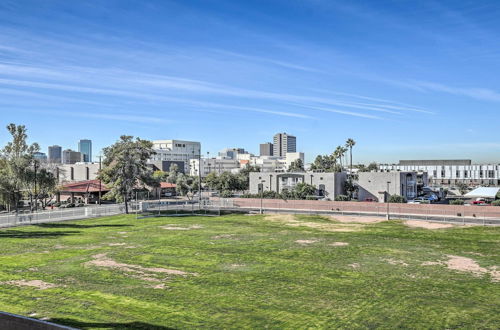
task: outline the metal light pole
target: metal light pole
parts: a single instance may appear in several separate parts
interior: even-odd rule
[[[263,214],[263,195],[264,187],[263,182],[264,184],[265,180],[261,180],[260,187],[261,192],[260,197],[261,197],[260,200],[260,214]]]
[[[101,175],[102,165],[102,157],[103,156],[99,155],[99,191],[98,204],[101,205],[102,189],[102,181],[100,175]]]
[[[386,204],[387,202],[387,207],[386,220],[390,220],[390,207],[389,209],[390,205],[389,200],[390,195],[389,193],[390,183],[392,182],[388,181],[387,182],[387,199]]]
[[[37,211],[37,161],[38,160],[34,159],[34,189],[35,203],[34,210]],[[32,206],[33,208],[33,205]]]

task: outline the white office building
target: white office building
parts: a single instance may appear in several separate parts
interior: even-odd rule
[[[149,163],[153,165],[158,169],[164,171],[169,171],[172,164],[177,164],[180,170],[185,173],[190,173],[189,165],[191,159],[199,159],[201,155],[201,146],[200,142],[177,140],[155,140],[153,143],[153,149],[157,153],[150,158]]]
[[[220,174],[226,172],[237,173],[240,169],[240,164],[238,160],[229,159],[209,158],[202,158],[200,159],[190,159],[190,169],[189,174],[193,176],[198,176],[200,172],[202,177],[206,177],[209,173],[213,173]]]
[[[455,186],[457,182],[462,182],[474,186],[493,186],[500,185],[500,164],[472,164],[472,160],[403,160],[396,164],[383,164],[379,165],[379,171],[413,171],[427,173],[431,185]]]

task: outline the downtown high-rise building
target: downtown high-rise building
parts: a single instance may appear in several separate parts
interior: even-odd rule
[[[273,147],[273,143],[269,142],[261,144],[260,145],[260,156],[273,156],[274,152]]]
[[[290,152],[296,152],[296,138],[295,136],[289,135],[286,133],[278,133],[274,135],[273,144],[273,156],[284,157],[286,157],[286,154]]]
[[[62,163],[62,147],[58,145],[48,146],[48,161],[51,163],[59,164]]]
[[[73,164],[84,161],[83,154],[80,152],[74,151],[70,149],[67,149],[62,152],[62,163],[65,164]]]
[[[80,152],[82,154],[83,162],[92,162],[92,141],[87,139],[83,139],[79,141],[78,146],[78,152]]]

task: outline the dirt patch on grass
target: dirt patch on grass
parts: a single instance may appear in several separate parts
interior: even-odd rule
[[[167,230],[188,230],[199,229],[204,228],[200,225],[193,225],[185,227],[183,227],[179,225],[167,225],[163,226],[160,226],[160,228]]]
[[[319,242],[319,240],[296,240],[295,243],[297,243],[301,245],[307,245]]]
[[[39,280],[14,280],[5,282],[3,283],[7,284],[12,285],[20,287],[32,287],[36,288],[40,290],[43,290],[57,287],[57,285],[49,283]]]
[[[210,238],[214,239],[235,239],[235,235],[231,234],[220,234],[222,235],[217,235]]]
[[[461,271],[468,272],[478,275],[489,274],[492,278],[493,281],[500,281],[500,271],[498,271],[496,267],[485,268],[478,265],[476,261],[470,258],[452,255],[448,255],[449,260],[445,262],[446,267],[449,269]]]
[[[108,246],[122,246],[126,245],[126,243],[109,243]]]
[[[342,246],[346,246],[350,244],[346,242],[335,242],[327,245],[337,247]]]
[[[155,267],[145,267],[138,265],[129,264],[123,263],[118,262],[108,257],[106,253],[102,253],[93,256],[93,260],[87,262],[84,266],[93,266],[106,268],[115,269],[131,274],[132,277],[138,278],[142,280],[152,282],[156,282],[161,281],[154,276],[159,275],[164,275],[171,276],[169,275],[181,276],[185,277],[189,275],[197,276],[197,273],[190,273],[179,270]]]
[[[405,267],[409,265],[405,262],[404,261],[390,258],[386,259],[383,259],[387,262],[392,265],[398,265],[403,266]]]
[[[491,276],[492,281],[496,282],[500,281],[500,272],[496,266],[493,266],[488,268],[482,267],[474,260],[470,258],[466,257],[451,255],[447,255],[448,260],[444,261],[428,261],[421,264],[423,266],[441,265],[445,266],[449,269],[458,271],[471,273],[475,276],[482,276],[487,274]]]
[[[441,229],[452,228],[456,226],[452,224],[442,223],[438,223],[420,220],[408,220],[403,223],[409,227],[415,228],[436,229]]]
[[[360,264],[358,263],[354,263],[347,265],[352,268],[356,269],[360,268]]]
[[[360,224],[353,224],[330,222],[313,222],[298,220],[294,215],[290,214],[277,214],[273,215],[266,215],[265,219],[269,221],[277,222],[293,227],[307,227],[324,231],[333,232],[351,232],[363,230],[363,226]]]
[[[387,220],[386,219],[382,217],[365,217],[345,216],[340,216],[334,215],[336,216],[329,216],[330,220],[337,221],[343,223],[352,223],[369,224],[382,222]]]

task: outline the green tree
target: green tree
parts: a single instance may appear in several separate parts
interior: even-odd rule
[[[452,200],[448,203],[451,205],[464,205],[464,201],[459,199],[454,199],[456,200]]]
[[[359,189],[357,185],[354,182],[354,177],[352,177],[350,178],[344,182],[344,189],[347,193],[349,198],[349,200],[351,200],[354,193],[355,192]]]
[[[335,197],[335,201],[348,201],[350,200],[349,196],[345,195],[338,195]]]
[[[311,170],[315,171],[328,172],[341,172],[341,167],[337,162],[338,158],[335,152],[330,155],[318,155],[315,159],[313,163],[311,165]]]
[[[291,163],[288,169],[288,172],[304,172],[304,165],[302,160],[301,159],[297,159],[292,162]]]
[[[20,199],[20,192],[16,192],[15,188],[16,189],[13,178],[9,175],[9,171],[6,159],[0,158],[0,204],[3,205],[9,212],[15,205],[16,201]]]
[[[57,190],[57,179],[53,173],[49,169],[45,168],[41,168],[37,174],[36,179],[36,187],[35,202],[39,200],[43,208],[45,208],[47,204],[53,197]]]
[[[370,172],[374,171],[378,171],[379,168],[377,163],[373,162],[371,162],[367,167],[367,171]]]
[[[176,185],[176,191],[179,195],[188,197],[188,199],[191,199],[194,191],[198,190],[198,178],[182,174],[179,174],[175,183]]]
[[[159,170],[158,171],[154,171],[152,176],[156,181],[161,182],[166,182],[167,178],[169,173]]]
[[[171,183],[176,183],[177,181],[177,179],[180,173],[177,164],[171,164],[166,180],[166,182]]]
[[[219,190],[220,186],[219,185],[219,177],[215,172],[211,172],[204,178],[204,182],[206,186],[213,190]]]
[[[391,195],[389,198],[388,202],[391,203],[406,203],[407,201],[405,197],[400,195]]]
[[[353,167],[352,162],[352,150],[354,146],[356,143],[353,139],[349,138],[349,140],[348,138],[345,144],[345,147],[349,150],[350,158],[350,173],[352,174]]]
[[[469,186],[465,183],[463,182],[459,182],[455,184],[458,190],[461,195],[465,195],[469,190]]]
[[[301,182],[296,185],[293,190],[294,196],[298,199],[305,199],[310,196],[315,196],[317,191],[316,187],[312,185],[305,183]]]
[[[34,183],[31,171],[34,158],[34,153],[39,151],[40,147],[37,143],[27,144],[27,130],[24,125],[16,125],[11,123],[7,127],[8,132],[12,135],[12,141],[8,142],[1,152],[1,157],[4,161],[5,166],[2,172],[3,177],[1,181],[4,186],[2,190],[6,194],[12,194],[9,196],[5,196],[2,198],[14,203],[17,212],[20,199],[23,191],[30,191]],[[7,192],[8,189],[11,193]]]
[[[156,183],[153,178],[151,169],[147,165],[147,161],[154,154],[153,145],[150,141],[142,140],[139,138],[134,139],[132,136],[121,136],[119,141],[103,150],[104,156],[103,168],[100,173],[99,177],[111,190],[104,196],[107,198],[112,198],[125,203],[125,211],[128,215],[128,202],[132,193],[135,188],[144,189],[145,185],[156,186]]]

